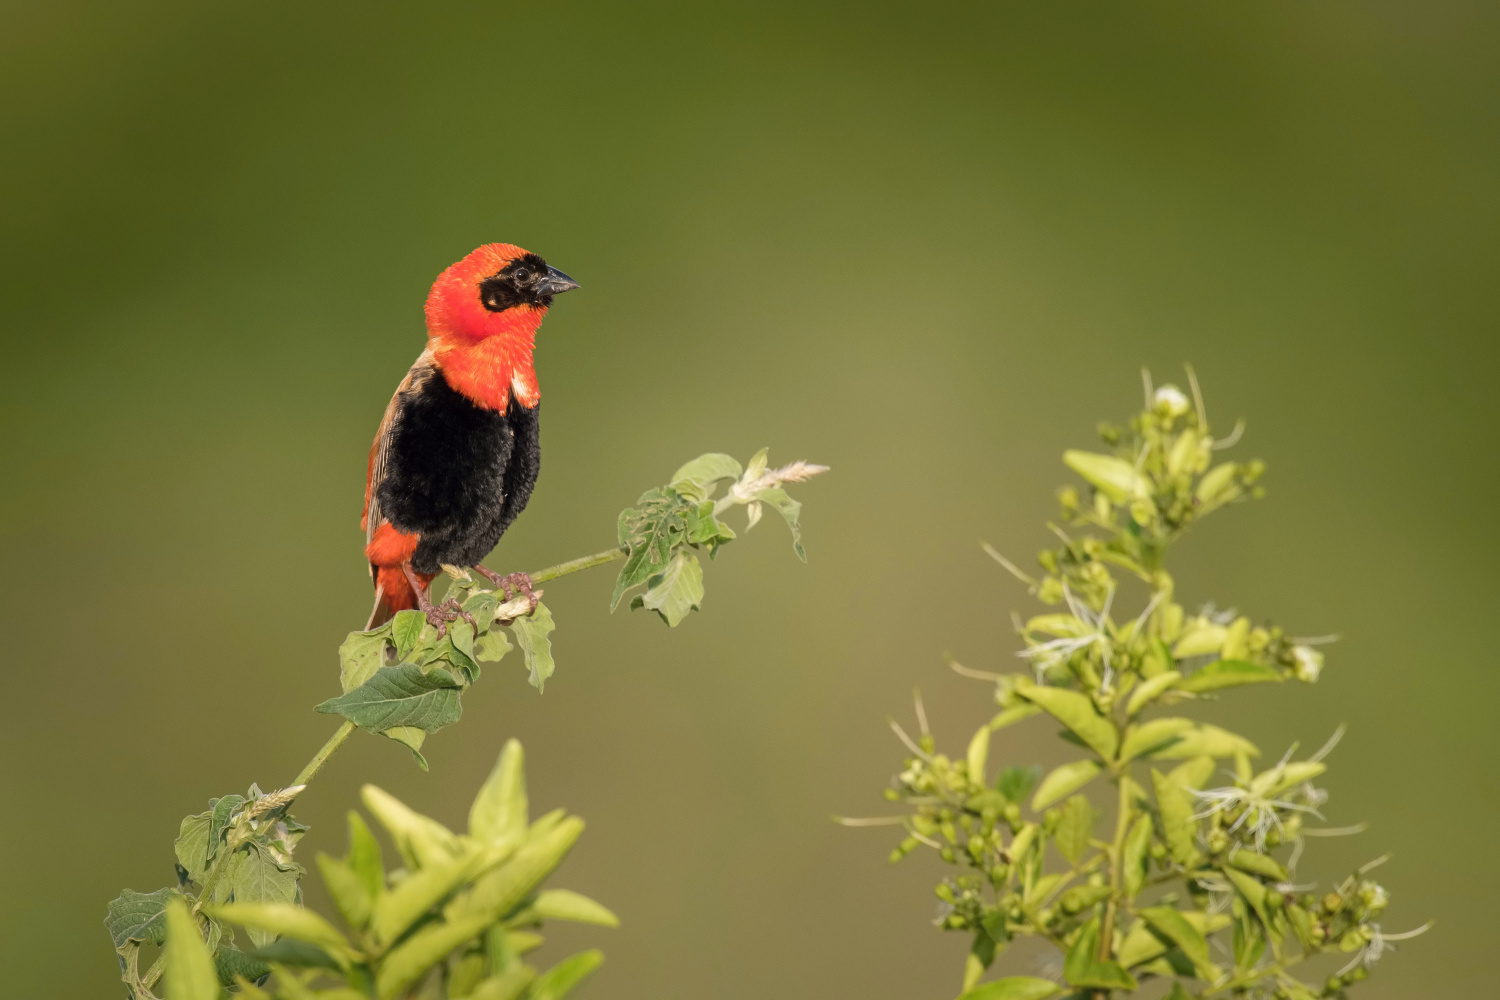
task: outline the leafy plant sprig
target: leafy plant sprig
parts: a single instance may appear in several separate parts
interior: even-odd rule
[[[175,847],[177,883],[146,894],[127,890],[109,904],[106,920],[131,1000],[158,1000],[154,990],[165,975],[169,1000],[210,1000],[225,992],[267,997],[266,978],[275,973],[275,994],[283,1000],[426,997],[485,1000],[556,1000],[599,964],[598,952],[583,953],[540,975],[518,958],[541,941],[527,929],[550,917],[614,925],[609,911],[574,893],[531,891],[559,862],[583,828],[581,821],[556,812],[527,825],[520,745],[511,743],[471,811],[469,834],[456,835],[369,785],[362,794],[367,808],[388,830],[407,866],[384,874],[377,846],[360,818],[350,814],[350,854],[340,862],[320,855],[318,865],[350,934],[301,907],[302,868],[293,856],[306,827],[289,814],[292,803],[357,727],[404,744],[426,770],[421,748],[429,735],[460,720],[462,693],[480,677],[482,663],[498,662],[518,645],[531,683],[541,692],[555,669],[550,640],[556,624],[547,605],[485,588],[463,569],[444,567],[450,579],[448,594],[468,616],[436,630],[419,611],[403,611],[377,629],[351,633],[339,649],[341,694],[316,706],[318,712],[341,716],[344,721],[287,788],[266,794],[257,787],[210,800],[208,810],[182,819]],[[751,528],[766,504],[778,510],[791,528],[796,555],[806,560],[800,541],[800,504],[787,496],[783,484],[807,480],[826,468],[801,462],[769,470],[764,449],[743,468],[727,454],[702,455],[619,516],[619,546],[529,574],[535,584],[624,559],[611,608],[624,592],[645,585],[631,606],[651,609],[673,627],[703,601],[702,568],[695,553],[705,547],[711,556],[737,536],[718,517],[734,506],[746,506]],[[142,947],[166,948],[146,972],[139,971]],[[236,931],[245,933],[250,949],[237,948]],[[723,498],[713,495],[723,482],[731,484]]]
[[[1224,441],[1213,438],[1191,369],[1192,399],[1171,384],[1153,390],[1147,376],[1145,409],[1124,427],[1101,426],[1101,436],[1114,454],[1068,450],[1063,459],[1088,485],[1059,491],[1064,525],[1049,525],[1063,544],[1039,554],[1043,575],[1033,578],[986,545],[987,551],[1044,603],[1065,609],[1016,621],[1027,672],[988,673],[953,664],[960,673],[992,682],[1000,711],[975,733],[961,759],[938,753],[918,699],[919,737],[891,724],[911,753],[885,796],[912,808],[906,815],[845,822],[851,825],[902,824],[907,834],[890,855],[894,863],[924,845],[961,871],[938,884],[939,926],[973,936],[962,979],[963,1000],[1039,1000],[1065,993],[1100,1000],[1155,978],[1171,982],[1169,1000],[1246,995],[1299,1000],[1342,997],[1395,942],[1423,931],[1386,935],[1377,921],[1389,902],[1385,888],[1365,876],[1380,858],[1318,896],[1294,876],[1307,838],[1359,832],[1320,826],[1326,793],[1314,785],[1342,729],[1319,752],[1298,760],[1295,745],[1272,767],[1256,767],[1259,749],[1241,735],[1187,717],[1156,712],[1249,684],[1316,681],[1325,661],[1318,640],[1289,638],[1281,628],[1207,606],[1193,615],[1183,608],[1164,564],[1169,545],[1199,519],[1226,505],[1259,496],[1262,462],[1214,462],[1214,453],[1237,442],[1242,426]],[[1060,736],[1086,753],[1044,775],[1039,767],[1005,767],[989,778],[990,734],[1038,715],[1063,724]],[[1012,976],[980,983],[999,952],[1018,935],[1044,938],[1064,954],[1060,976]],[[1113,784],[1113,832],[1102,839],[1093,832],[1103,811],[1085,793],[1102,776]],[[1302,962],[1326,954],[1343,956],[1343,966],[1315,985],[1298,978]],[[1116,619],[1123,573],[1145,585],[1142,606],[1132,617]],[[1219,761],[1230,761],[1229,782],[1217,786]]]

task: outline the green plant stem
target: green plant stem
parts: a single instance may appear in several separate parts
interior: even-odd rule
[[[355,727],[354,723],[346,720],[342,724],[302,770],[292,782],[292,786],[308,784],[330,757],[352,733]]]
[[[529,574],[532,583],[540,583],[624,558],[628,555],[628,549],[620,546],[612,549],[564,562]]]
[[[629,551],[623,547],[618,547],[554,565],[528,575],[533,583],[540,583],[625,558]],[[294,779],[292,785],[304,785],[310,782],[328,760],[355,730],[353,722],[345,721],[340,726]]]

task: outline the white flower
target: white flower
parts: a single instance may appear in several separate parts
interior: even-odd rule
[[[1156,409],[1166,416],[1175,418],[1184,414],[1189,410],[1191,403],[1187,396],[1175,386],[1170,384],[1164,384],[1155,391],[1153,401]]]
[[[1319,651],[1308,645],[1298,644],[1291,649],[1294,662],[1294,671],[1298,679],[1307,683],[1313,683],[1317,681],[1324,664],[1324,655]]]

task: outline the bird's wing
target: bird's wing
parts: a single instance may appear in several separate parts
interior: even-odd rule
[[[373,540],[378,529],[386,521],[380,509],[379,490],[386,473],[390,447],[396,425],[400,420],[405,398],[417,391],[437,372],[431,350],[423,350],[397,388],[386,408],[370,451],[365,496],[365,507],[362,521],[367,533],[367,545]]]

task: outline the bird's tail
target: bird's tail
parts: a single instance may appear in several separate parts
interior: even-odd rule
[[[374,606],[366,630],[375,629],[387,622],[399,611],[418,608],[417,595],[399,566],[379,566],[372,564],[371,568],[375,586]]]

